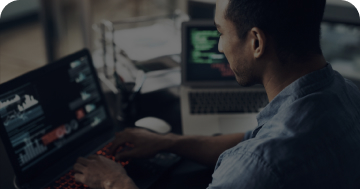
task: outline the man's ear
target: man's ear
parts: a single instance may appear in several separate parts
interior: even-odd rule
[[[266,37],[263,31],[260,29],[256,27],[255,27],[251,29],[249,34],[251,38],[251,44],[252,50],[254,54],[254,58],[257,59],[261,57],[264,53],[265,51],[266,41]]]

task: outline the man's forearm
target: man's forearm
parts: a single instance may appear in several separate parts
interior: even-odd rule
[[[168,134],[167,136],[169,144],[166,150],[168,151],[193,160],[199,163],[212,167],[214,167],[216,163],[219,156],[226,150],[237,145],[239,143],[244,139],[244,133],[240,133],[238,134],[224,135],[218,136],[212,137],[214,136],[183,136],[172,134]]]

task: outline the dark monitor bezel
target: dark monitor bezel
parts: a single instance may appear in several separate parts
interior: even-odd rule
[[[100,125],[89,132],[85,134],[69,144],[65,145],[63,148],[46,158],[46,160],[49,162],[45,165],[40,162],[36,164],[29,170],[23,172],[16,158],[17,157],[12,147],[10,140],[4,127],[0,121],[0,137],[4,144],[5,149],[8,155],[18,181],[20,185],[29,182],[46,171],[62,159],[72,152],[76,151],[79,147],[85,143],[101,133],[114,132],[114,127],[110,115],[108,107],[105,100],[105,97],[100,86],[99,80],[95,79],[96,86],[98,91],[99,91],[101,100],[105,108],[107,119]],[[5,83],[0,85],[0,93],[5,93],[18,87],[21,86],[29,81],[41,78],[42,74],[54,71],[58,68],[70,63],[83,57],[88,57],[88,61],[91,69],[92,74],[98,78],[96,70],[93,64],[92,59],[90,53],[87,49],[85,49],[59,60],[53,63],[27,73],[23,75]],[[74,143],[78,143],[78,145],[70,145]],[[33,169],[37,166],[36,170]]]

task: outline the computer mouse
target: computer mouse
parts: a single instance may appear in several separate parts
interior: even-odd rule
[[[147,129],[160,134],[165,134],[170,132],[171,131],[171,127],[168,123],[161,119],[153,117],[145,117],[135,122],[135,126],[142,128]]]

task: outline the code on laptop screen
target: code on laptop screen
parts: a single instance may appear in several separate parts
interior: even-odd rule
[[[52,154],[99,125],[106,119],[106,112],[96,85],[95,77],[92,73],[87,57],[83,58],[65,65],[34,80],[13,89],[5,94],[0,94],[0,120],[8,135],[13,149],[17,157],[18,163],[22,171],[26,171],[45,159]]]
[[[218,49],[219,35],[215,26],[211,27],[189,27],[187,37],[188,35],[187,58],[187,79],[190,81],[220,81],[229,80],[234,81],[235,77],[226,58],[224,54],[219,52]]]

